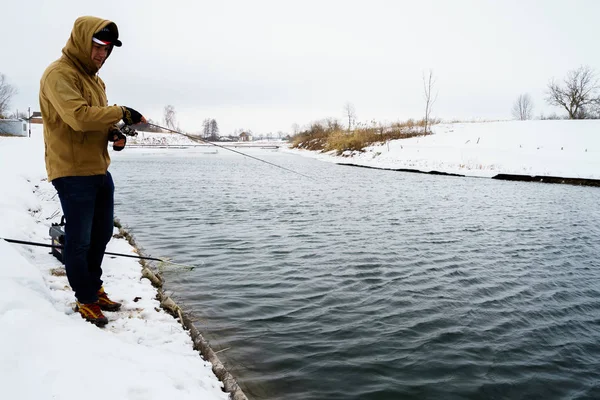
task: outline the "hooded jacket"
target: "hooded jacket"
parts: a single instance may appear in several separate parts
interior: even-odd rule
[[[39,98],[44,127],[45,157],[46,167],[49,181],[66,176],[85,176],[105,174],[110,163],[110,157],[108,153],[108,130],[123,117],[123,109],[118,106],[108,106],[104,83],[97,74],[98,70],[91,57],[93,35],[105,27],[113,30],[118,38],[118,28],[113,22],[93,17],[81,17],[76,20],[70,37],[62,51],[62,56],[47,67],[41,79]]]

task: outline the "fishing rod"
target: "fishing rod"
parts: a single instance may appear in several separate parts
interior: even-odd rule
[[[174,263],[166,259],[162,259],[153,257],[149,257],[137,255],[133,255],[118,253],[108,252],[103,253],[109,255],[132,258],[141,259],[146,260],[157,261],[174,265],[179,265],[194,269],[192,267],[181,264]],[[46,244],[44,243],[25,241],[0,237],[0,239],[10,243],[33,246],[46,247],[56,249],[63,249],[65,246]]]
[[[312,180],[316,180],[315,178],[287,168],[273,163],[245,153],[217,144],[201,138],[197,136],[187,134],[179,131],[164,127],[148,122],[147,125],[151,126],[184,136],[194,141],[198,141],[202,142],[236,153],[241,155],[270,165],[304,177]]]

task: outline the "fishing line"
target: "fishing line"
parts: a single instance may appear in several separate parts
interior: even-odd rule
[[[227,150],[241,155],[270,165],[304,177],[312,180],[316,181],[316,179],[312,177],[290,169],[259,158],[230,148],[225,146],[219,145],[201,138],[197,136],[187,134],[179,131],[164,127],[151,123],[147,123],[147,125],[179,134],[188,138],[194,141],[199,141],[205,143]]]

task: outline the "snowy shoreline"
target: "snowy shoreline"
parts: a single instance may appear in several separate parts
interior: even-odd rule
[[[499,175],[492,176],[491,179],[500,180],[526,182],[565,184],[581,186],[591,186],[600,187],[600,179],[580,178],[573,178],[541,175],[526,175],[504,174],[497,174]],[[425,171],[414,169],[399,168],[395,169],[391,168],[385,168],[348,163],[338,163],[338,165],[345,166],[371,169],[375,169],[400,172],[427,174],[460,177],[473,177],[475,176],[464,175],[453,173],[434,171]]]
[[[212,370],[217,377],[223,384],[224,391],[230,394],[232,400],[248,400],[248,399],[238,384],[235,378],[230,374],[217,355],[193,323],[193,319],[173,299],[167,295],[163,289],[163,278],[154,274],[148,262],[141,258],[139,262],[141,266],[141,278],[147,278],[157,290],[156,297],[160,303],[160,307],[175,318],[186,330],[192,339],[194,350],[198,351],[202,357],[212,365]],[[114,235],[113,238],[122,238],[129,243],[135,253],[141,256],[146,256],[138,247],[132,234],[120,225],[120,221],[116,218],[115,223],[119,233]]]
[[[332,163],[372,168],[401,171],[528,181],[581,184],[600,187],[600,120],[544,120],[540,121],[509,121],[442,124],[432,126],[433,135],[393,141],[368,147],[362,152],[348,152],[338,157],[333,152],[325,153],[306,150],[288,149],[283,151]]]
[[[85,321],[73,310],[74,298],[61,263],[44,248],[19,245],[0,240],[0,253],[3,257],[0,269],[0,378],[7,398],[32,399],[104,399],[108,398],[129,399],[240,399],[245,397],[224,392],[224,385],[213,372],[214,365],[202,358],[194,348],[197,344],[183,326],[161,307],[157,292],[148,279],[142,279],[142,269],[137,259],[106,256],[103,265],[104,286],[111,297],[124,304],[119,312],[106,313],[109,323],[103,330]],[[43,153],[42,126],[32,126],[32,138],[0,138],[0,183],[5,189],[0,199],[0,237],[49,244],[49,229],[52,222],[59,222],[61,214],[60,205],[53,186],[46,179]],[[136,254],[135,248],[124,238],[113,238],[106,249],[110,252]]]

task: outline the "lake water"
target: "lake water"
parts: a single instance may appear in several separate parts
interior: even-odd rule
[[[277,151],[246,149],[249,154],[314,177],[310,179],[219,149],[218,154],[206,154],[207,149],[158,151],[148,154],[133,149],[114,155],[111,170],[116,184],[116,215],[128,226],[148,255],[167,257],[196,267],[192,272],[170,267],[165,273],[167,291],[197,318],[196,325],[252,399],[600,399],[600,188],[595,188],[414,174],[340,166]]]

